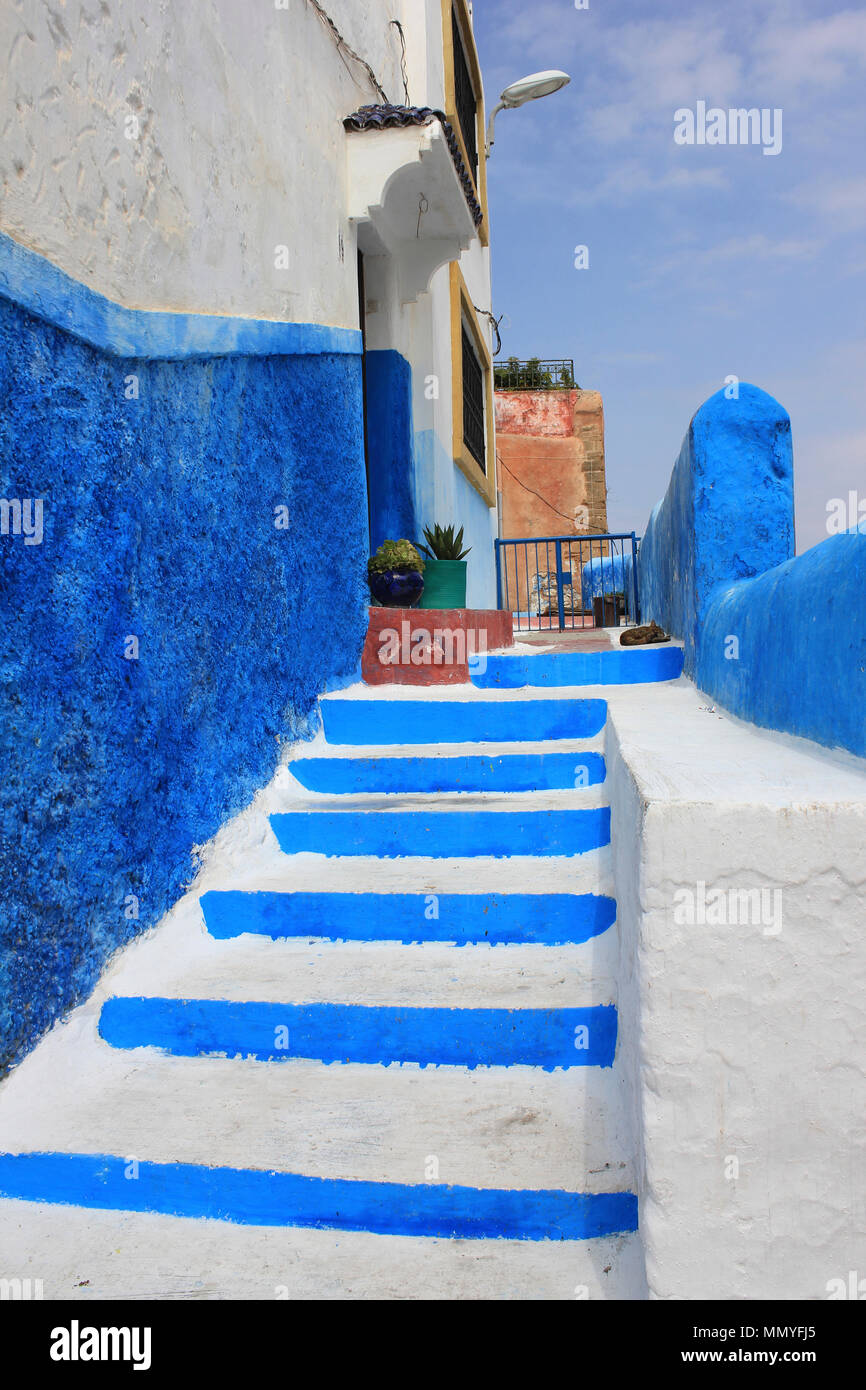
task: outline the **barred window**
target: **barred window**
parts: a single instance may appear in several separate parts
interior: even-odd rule
[[[463,324],[462,335],[463,434],[465,446],[486,475],[485,425],[484,412],[484,375],[470,336]]]
[[[473,177],[477,178],[478,159],[476,127],[477,101],[455,12],[452,8],[452,29],[454,64],[455,101],[458,119]]]

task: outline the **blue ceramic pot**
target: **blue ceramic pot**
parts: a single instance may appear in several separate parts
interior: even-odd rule
[[[417,571],[400,572],[394,571],[368,573],[369,586],[373,597],[379,606],[392,607],[415,607],[420,599],[424,586],[423,575]]]

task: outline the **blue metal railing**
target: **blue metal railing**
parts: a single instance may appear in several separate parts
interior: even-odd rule
[[[564,630],[593,626],[613,626],[640,621],[637,571],[639,542],[635,532],[630,533],[503,539],[495,540],[497,606],[515,613],[515,631]]]

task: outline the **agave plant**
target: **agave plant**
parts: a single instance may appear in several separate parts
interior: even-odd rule
[[[462,549],[464,530],[462,525],[455,536],[453,524],[444,528],[437,524],[432,529],[428,526],[424,530],[424,536],[427,544],[418,543],[418,548],[424,552],[429,558],[437,560],[462,561],[472,548]]]

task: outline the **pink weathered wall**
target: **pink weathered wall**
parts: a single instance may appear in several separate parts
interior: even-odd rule
[[[607,531],[603,404],[600,392],[577,389],[565,391],[495,391],[495,408],[499,487],[502,492],[502,538],[599,534]],[[520,574],[520,605],[526,601],[526,578]]]

